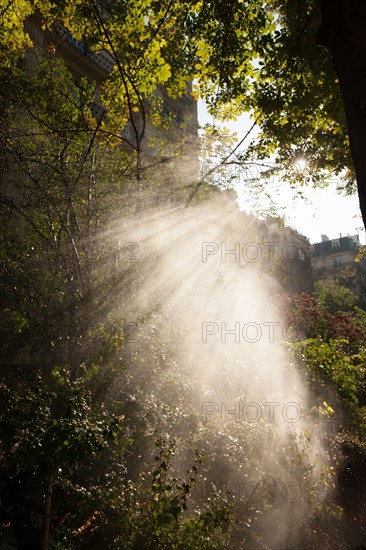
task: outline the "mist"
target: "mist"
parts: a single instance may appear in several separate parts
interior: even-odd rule
[[[129,279],[129,296],[124,295],[116,300],[114,315],[117,319],[128,315],[131,336],[126,343],[127,370],[135,394],[148,405],[156,398],[160,404],[159,421],[154,431],[178,442],[174,464],[177,474],[186,469],[193,447],[204,454],[204,472],[194,491],[193,500],[201,504],[215,492],[225,495],[232,507],[237,521],[234,535],[235,547],[280,549],[302,547],[305,527],[334,487],[334,464],[341,459],[339,452],[329,453],[329,444],[335,425],[321,414],[321,404],[311,394],[304,374],[294,360],[289,350],[293,337],[281,314],[284,287],[277,272],[282,248],[273,256],[273,246],[262,243],[255,218],[240,212],[232,193],[215,193],[205,201],[188,208],[165,206],[145,208],[111,228],[111,234],[118,247],[114,270],[124,276],[132,270],[136,275]],[[113,388],[114,398],[126,399],[126,378],[124,388]]]

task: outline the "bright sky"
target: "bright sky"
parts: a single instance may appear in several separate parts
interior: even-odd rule
[[[359,234],[361,244],[365,244],[365,236],[357,196],[347,197],[337,194],[336,189],[336,178],[334,178],[328,187],[323,189],[313,189],[306,187],[302,188],[305,199],[295,198],[295,194],[285,182],[282,187],[278,181],[273,187],[271,197],[277,204],[279,213],[284,216],[287,224],[309,238],[311,243],[320,242],[322,233],[327,235],[329,239],[337,238],[341,235],[343,236]],[[248,129],[248,123],[246,119],[224,125],[237,133],[239,140],[243,137]],[[199,124],[213,123],[212,117],[208,115],[203,103],[198,101],[198,112]],[[243,185],[237,189],[239,206],[244,210],[248,201],[245,195],[245,188]]]

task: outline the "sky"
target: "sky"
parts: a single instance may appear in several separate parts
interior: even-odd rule
[[[360,239],[361,244],[365,244],[365,232],[362,225],[361,217],[357,195],[352,197],[339,195],[336,191],[336,180],[330,182],[329,187],[322,189],[316,189],[308,188],[304,190],[306,200],[298,199],[294,199],[291,191],[284,193],[281,202],[284,206],[284,211],[287,224],[309,238],[311,243],[319,242],[321,239],[321,235],[326,235],[330,239],[337,238],[341,236],[353,235],[358,234]]]
[[[336,191],[337,178],[332,178],[328,187],[321,189],[315,189],[308,187],[301,188],[305,199],[296,198],[296,194],[285,182],[277,181],[268,185],[273,187],[268,189],[272,199],[277,205],[278,213],[284,216],[286,224],[310,239],[311,243],[321,242],[321,235],[325,235],[330,239],[339,238],[340,235],[344,236],[358,234],[361,244],[365,244],[365,233],[362,222],[357,195],[351,197],[339,195]],[[224,124],[237,134],[239,139],[244,136],[248,128],[248,119],[243,118],[235,122]],[[208,115],[204,103],[199,100],[198,105],[198,116],[199,124],[213,123],[212,116]],[[249,201],[245,191],[245,187],[243,183],[237,186],[238,202],[241,209],[246,210]]]

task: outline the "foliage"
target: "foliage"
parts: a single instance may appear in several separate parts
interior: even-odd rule
[[[363,329],[363,322],[364,312],[359,308],[354,308],[358,298],[351,290],[333,281],[316,282],[314,296],[304,293],[296,294],[287,298],[287,302],[284,309],[286,320],[296,340],[321,336],[324,340],[335,339],[345,339],[349,342],[363,342],[365,338],[365,333]]]
[[[134,517],[132,516],[129,536],[130,542],[124,544],[123,548],[148,548],[152,544],[157,548],[196,548],[198,543],[202,548],[213,549],[225,546],[225,533],[229,528],[231,521],[229,507],[225,500],[218,495],[201,510],[193,515],[184,517],[184,513],[188,510],[188,500],[197,476],[198,467],[202,462],[202,458],[197,451],[194,465],[186,473],[186,480],[176,478],[169,473],[172,467],[171,462],[175,447],[174,443],[168,444],[163,438],[156,441],[159,453],[155,456],[156,466],[152,473],[150,494],[141,507],[135,507]]]
[[[4,130],[0,134],[2,162],[8,166],[7,185],[2,192],[2,221],[4,228],[1,244],[1,289],[3,297],[4,329],[8,332],[2,357],[7,361],[16,359],[17,350],[27,348],[26,355],[38,357],[38,361],[50,366],[70,364],[74,371],[94,353],[86,344],[100,332],[98,324],[106,320],[103,313],[110,298],[114,260],[113,242],[101,235],[116,192],[124,192],[128,186],[119,180],[130,166],[125,153],[108,146],[95,132],[88,105],[89,89],[85,88],[85,101],[75,102],[78,88],[62,64],[56,60],[44,60],[33,69],[31,82],[21,73],[13,81],[15,94],[3,115]],[[94,313],[94,322],[90,315],[91,308]]]
[[[355,306],[351,311],[343,311],[355,305],[355,296],[347,289],[332,282],[317,285],[315,294],[316,298],[306,295],[295,296],[288,299],[288,318],[290,326],[295,330],[295,339],[291,345],[295,357],[304,373],[313,395],[323,402],[324,408],[334,430],[334,442],[342,451],[344,458],[337,470],[337,500],[344,508],[346,521],[342,529],[351,548],[356,538],[362,541],[362,536],[351,518],[355,516],[363,498],[363,491],[360,487],[360,480],[364,476],[366,460],[365,438],[366,430],[366,380],[365,311]]]
[[[193,503],[190,507],[191,494],[198,468],[197,464],[202,461],[197,452],[193,466],[187,471],[185,480],[171,474],[171,463],[174,444],[169,444],[159,437],[154,444],[157,449],[153,471],[150,463],[139,479],[133,480],[123,465],[124,460],[116,447],[107,449],[98,459],[94,459],[92,470],[84,468],[70,481],[60,476],[55,490],[59,500],[57,520],[54,522],[50,544],[51,549],[69,545],[73,548],[100,548],[102,544],[112,549],[135,549],[151,547],[162,548],[194,548],[197,540],[207,549],[225,548],[232,521],[230,510],[225,498],[218,493],[206,502],[202,508],[193,510]],[[62,506],[62,499],[72,503],[72,509]],[[111,450],[114,456],[112,461],[110,455]]]
[[[316,34],[320,24],[320,2],[312,0],[295,4],[287,0],[269,2],[276,15],[276,29],[269,39],[258,69],[257,78],[254,85],[253,102],[255,114],[259,119],[262,132],[259,138],[259,149],[267,156],[277,151],[280,166],[286,166],[287,170],[282,173],[283,177],[307,183],[310,181],[319,182],[329,169],[338,175],[345,167],[352,171],[352,163],[348,146],[347,127],[339,88],[329,54],[317,46]],[[305,170],[296,173],[296,163],[299,159],[305,161]]]
[[[317,305],[315,298],[304,292],[287,297],[287,302],[285,308],[286,319],[289,325],[295,333],[297,339],[301,339],[301,336],[305,336],[309,337],[313,336],[317,333],[322,322],[322,317]]]
[[[364,322],[365,312],[359,308],[353,308],[357,298],[352,292],[333,281],[316,283],[315,298],[305,293],[288,298],[286,306],[287,320],[295,336],[293,340],[296,352],[310,370],[324,382],[328,381],[335,385],[343,402],[355,417],[356,424],[364,430],[363,409],[365,396],[365,337]],[[352,311],[344,311],[352,307]]]
[[[62,62],[51,57],[39,61],[27,74],[13,66],[8,76],[16,93],[10,96],[2,89],[5,108],[2,113],[1,160],[7,171],[7,184],[1,190],[3,232],[0,251],[2,262],[0,285],[3,298],[2,323],[5,344],[2,351],[3,404],[1,420],[2,465],[4,482],[2,486],[1,543],[23,547],[30,543],[35,547],[86,546],[103,544],[118,548],[129,539],[136,549],[154,542],[162,547],[172,546],[179,528],[183,545],[193,548],[196,535],[207,548],[218,548],[230,521],[223,500],[198,511],[187,519],[185,502],[193,486],[196,466],[182,482],[168,480],[167,471],[172,449],[162,450],[159,465],[152,476],[152,490],[137,481],[139,474],[148,476],[148,467],[135,459],[139,453],[148,454],[159,419],[159,407],[154,396],[141,389],[136,400],[139,375],[143,386],[154,387],[160,350],[150,347],[145,350],[152,368],[149,375],[136,369],[132,378],[129,363],[133,354],[129,332],[136,324],[132,313],[125,315],[121,309],[143,282],[142,266],[126,261],[137,252],[115,246],[121,230],[121,217],[130,215],[135,206],[130,168],[133,158],[111,141],[90,112],[95,90],[86,80],[76,84]],[[131,508],[128,492],[131,487],[149,507]],[[35,382],[25,378],[21,371],[25,364],[29,373],[40,372]],[[125,438],[117,438],[119,420],[125,416]],[[110,529],[111,518],[115,519],[115,528]],[[138,322],[146,322],[147,311]]]
[[[357,298],[356,294],[346,287],[341,285],[332,279],[329,279],[324,281],[320,281],[315,284],[315,296],[317,300],[318,306],[323,312],[328,313],[345,312],[353,310],[357,303],[358,298]]]
[[[194,96],[205,100],[211,113],[222,120],[235,118],[244,112],[251,112],[260,129],[259,136],[237,160],[244,163],[250,158],[267,159],[276,153],[275,173],[282,169],[282,175],[294,183],[323,182],[331,171],[339,175],[347,168],[348,187],[352,187],[354,181],[342,100],[330,56],[317,46],[316,34],[320,24],[320,1],[312,0],[295,4],[288,0],[271,0],[263,3],[256,0],[207,3],[193,0],[154,2],[150,0],[119,1],[109,4],[92,0],[86,4],[80,0],[73,2],[65,1],[54,4],[47,1],[8,2],[3,0],[1,13],[4,21],[4,30],[0,38],[3,55],[1,65],[7,68],[9,57],[5,54],[22,55],[31,40],[23,29],[24,20],[32,14],[39,14],[44,28],[51,29],[55,23],[62,25],[85,46],[85,52],[107,52],[112,64],[110,73],[102,84],[104,106],[108,111],[108,119],[102,122],[110,132],[116,133],[130,120],[138,150],[145,131],[147,110],[142,98],[147,98],[153,104],[154,90],[162,84],[173,97],[186,93],[186,80],[195,80]],[[305,161],[306,169],[297,170],[298,161]]]
[[[21,56],[32,41],[24,31],[24,21],[31,15],[41,18],[44,28],[51,29],[55,23],[62,25],[83,45],[85,52],[106,55],[111,62],[110,74],[99,85],[104,92],[100,98],[109,114],[101,123],[115,137],[129,119],[134,137],[129,143],[140,152],[141,141],[145,133],[147,115],[156,120],[161,110],[153,93],[162,84],[173,98],[187,93],[186,80],[195,80],[194,97],[205,99],[209,110],[216,118],[224,120],[234,119],[244,112],[251,113],[260,130],[258,138],[253,140],[245,153],[239,153],[235,161],[244,165],[251,159],[275,159],[275,166],[263,172],[269,175],[281,171],[283,177],[294,183],[324,183],[331,172],[341,176],[346,168],[347,190],[354,188],[353,168],[349,149],[345,116],[338,84],[329,54],[317,46],[316,34],[320,24],[320,1],[312,0],[295,4],[288,0],[271,0],[263,3],[255,0],[206,3],[192,0],[155,2],[151,0],[120,1],[109,3],[93,1],[59,2],[55,5],[47,1],[8,2],[3,0],[1,13],[4,21],[4,30],[0,38],[1,52],[0,66],[9,67],[9,54]],[[304,163],[304,169],[298,170],[299,161]],[[58,48],[54,39],[50,50]]]
[[[41,537],[40,532],[45,520],[43,511],[45,490],[49,480],[60,477],[64,480],[70,480],[80,464],[98,454],[111,442],[116,442],[119,421],[110,417],[104,412],[93,418],[90,395],[86,393],[81,379],[71,383],[65,378],[50,391],[39,374],[31,381],[21,381],[27,385],[17,390],[1,385],[1,400],[2,404],[0,422],[1,460],[1,538],[14,539],[20,549],[31,542],[37,548]]]
[[[314,369],[318,375],[325,380],[333,382],[336,386],[341,396],[344,403],[354,411],[359,403],[359,393],[363,392],[365,372],[364,366],[365,358],[363,354],[349,356],[345,353],[343,345],[348,342],[341,339],[325,342],[320,338],[306,340],[299,344],[299,348],[306,363],[310,369]]]
[[[255,153],[265,157],[278,147],[281,161],[289,166],[298,153],[310,155],[310,169],[342,166],[337,150],[332,157],[331,149],[343,136],[343,121],[330,127],[335,116],[339,117],[339,96],[329,79],[329,64],[324,55],[299,62],[296,35],[315,30],[315,20],[307,2],[304,9],[309,10],[310,29],[296,26],[291,3],[170,1],[134,0],[130,2],[4,1],[0,5],[3,26],[0,35],[1,107],[0,162],[7,181],[1,190],[0,290],[3,299],[2,406],[0,417],[1,518],[2,544],[24,547],[77,548],[210,548],[269,547],[280,516],[302,526],[304,533],[286,533],[288,544],[313,546],[315,534],[336,548],[329,517],[341,523],[341,514],[335,503],[326,497],[315,503],[317,489],[335,486],[336,452],[329,443],[329,466],[316,478],[316,461],[311,458],[311,431],[283,434],[263,421],[204,425],[195,413],[201,390],[192,374],[177,373],[179,331],[174,327],[175,311],[165,312],[159,303],[146,301],[146,311],[137,312],[136,297],[150,274],[164,269],[163,260],[152,251],[144,256],[144,265],[127,261],[136,253],[136,243],[129,242],[127,221],[144,219],[141,204],[144,192],[153,188],[154,201],[165,182],[171,183],[171,165],[165,169],[158,157],[144,179],[140,147],[148,119],[158,125],[162,123],[161,102],[153,93],[162,85],[174,97],[187,92],[187,79],[198,78],[194,94],[206,98],[211,112],[224,120],[253,108],[264,130]],[[364,380],[364,316],[361,312],[325,311],[314,298],[304,294],[292,299],[290,325],[311,339],[297,348],[309,370],[335,385],[345,405],[356,418],[363,418]],[[54,25],[76,39],[85,56],[104,56],[111,64],[110,72],[98,83],[74,78],[59,59],[60,45]],[[301,479],[304,498],[294,506],[286,497],[274,502],[268,490],[269,480],[280,485],[273,468],[280,479]],[[233,135],[208,127],[209,155],[217,159],[217,133],[226,156],[232,152]],[[26,31],[29,17],[46,31],[42,60]],[[312,104],[321,100],[320,86],[327,82],[326,121],[312,141],[308,138],[321,117]],[[264,489],[258,501],[220,487],[235,481]],[[293,61],[300,78],[276,87],[279,71],[287,70]],[[161,150],[170,158],[177,152],[169,140],[172,117],[163,129],[167,136]],[[223,383],[246,395],[244,386],[222,368]],[[155,466],[151,468],[151,449],[163,426],[169,437],[158,438]],[[129,119],[135,138],[129,143],[120,133]],[[207,499],[198,490],[198,481],[214,490]],[[145,326],[134,342],[129,336],[139,324]],[[191,453],[187,445],[191,440],[198,450],[192,466]],[[95,102],[109,115],[92,116]],[[26,52],[31,63],[22,71],[20,61]],[[130,167],[137,160],[138,185]],[[310,75],[320,70],[322,77],[315,84]],[[173,194],[181,204],[183,191],[175,189]],[[326,403],[322,414],[330,416],[332,407]],[[297,148],[288,149],[288,135]],[[122,142],[136,152],[127,154]],[[282,4],[289,12],[278,16]],[[169,280],[161,291],[170,293]],[[294,119],[283,116],[290,109]]]

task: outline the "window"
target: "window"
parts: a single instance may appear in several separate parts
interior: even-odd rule
[[[298,252],[298,259],[302,261],[306,260],[305,259],[305,255],[301,249],[299,247]]]

